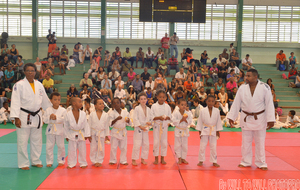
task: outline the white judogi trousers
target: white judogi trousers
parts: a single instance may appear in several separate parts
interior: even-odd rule
[[[215,163],[217,163],[217,149],[216,151],[217,145],[217,138],[216,136],[208,135],[203,135],[201,136],[200,145],[199,156],[198,158],[199,162],[204,162],[205,160],[205,150],[208,142],[209,142],[210,152],[210,162]]]
[[[254,138],[255,146],[255,165],[260,168],[263,167],[267,167],[267,164],[265,158],[265,144],[266,130],[264,129],[262,130],[242,130],[242,157],[241,164],[244,166],[251,166],[252,164],[252,142]]]
[[[31,164],[33,165],[42,164],[42,162],[40,159],[40,157],[42,149],[42,128],[38,129],[34,127],[35,128],[16,128],[17,135],[18,157],[18,167],[21,168],[25,167],[29,167],[30,163],[29,162],[27,148],[28,142],[29,137],[30,139],[30,150]]]
[[[101,163],[102,164],[104,159],[105,153],[105,144],[104,142],[105,138],[101,137],[100,138],[101,143],[102,147],[102,151],[98,150],[98,137],[96,135],[92,135],[92,140],[90,144],[90,159],[93,164],[97,163]]]
[[[160,137],[160,126],[156,124],[153,129],[153,136],[154,140],[153,145],[153,155],[155,156],[159,156],[159,147],[161,147],[161,156],[165,156],[167,155],[168,141],[168,126],[162,126],[162,131],[163,131],[161,135],[161,140]]]
[[[62,135],[57,135],[49,134],[47,135],[46,146],[46,161],[47,165],[49,164],[53,164],[53,151],[55,144],[56,144],[58,148],[57,157],[57,162],[61,164],[64,164],[65,162],[65,151],[64,140],[64,136]]]
[[[111,138],[111,144],[110,159],[109,163],[117,163],[117,148],[119,147],[121,152],[120,157],[120,163],[123,164],[127,163],[127,135],[121,140],[113,136]]]
[[[86,155],[86,142],[82,140],[69,140],[68,149],[68,166],[71,167],[71,168],[76,166],[77,160],[77,149],[79,153],[78,156],[78,161],[80,165],[80,167],[85,166],[87,166]]]
[[[140,149],[142,146],[141,154],[141,158],[144,159],[148,159],[149,151],[149,138],[148,131],[143,131],[139,128],[135,128],[133,139],[134,142],[133,143],[132,158],[133,160],[137,160],[139,159]]]
[[[175,136],[174,150],[177,157],[178,158],[186,159],[187,155],[188,147],[188,136],[178,137]]]

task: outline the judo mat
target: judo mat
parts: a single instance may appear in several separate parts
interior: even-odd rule
[[[87,140],[87,159],[89,166],[85,169],[81,169],[78,164],[74,169],[67,169],[67,163],[61,167],[57,167],[56,156],[57,148],[55,145],[54,154],[54,165],[50,168],[46,168],[45,135],[45,125],[43,128],[43,146],[41,158],[44,168],[38,168],[30,167],[30,171],[25,171],[18,169],[17,162],[17,138],[15,128],[9,124],[5,126],[0,124],[0,190],[29,190],[33,189],[44,190],[55,189],[60,190],[81,189],[147,189],[151,190],[168,189],[172,190],[181,189],[201,190],[238,189],[279,189],[278,187],[283,185],[295,187],[294,189],[300,189],[300,148],[299,133],[287,132],[275,133],[277,132],[267,132],[266,139],[266,160],[269,170],[267,171],[262,171],[255,166],[254,161],[255,156],[254,151],[255,147],[253,142],[253,163],[251,167],[241,168],[237,167],[241,159],[241,132],[235,131],[230,131],[235,129],[226,128],[221,133],[221,137],[217,142],[218,163],[220,164],[220,168],[213,167],[209,160],[209,145],[206,149],[206,160],[202,167],[197,166],[200,140],[198,132],[194,131],[190,132],[188,152],[187,160],[189,164],[178,165],[174,150],[174,132],[170,129],[168,133],[168,152],[165,159],[167,163],[166,165],[153,165],[154,158],[152,153],[153,147],[153,138],[152,131],[149,132],[150,148],[149,152],[148,165],[141,165],[138,159],[138,166],[131,165],[131,156],[133,144],[133,131],[128,131],[128,141],[127,156],[128,166],[117,164],[110,167],[109,163],[110,144],[105,144],[105,158],[102,167],[98,168],[92,166],[89,156],[89,143]],[[119,158],[120,151],[118,150],[117,158]],[[67,154],[67,142],[65,146]]]

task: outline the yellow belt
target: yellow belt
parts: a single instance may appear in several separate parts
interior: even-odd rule
[[[77,130],[71,129],[76,132],[77,132],[81,135],[83,140],[85,140],[84,136],[81,130]]]
[[[57,132],[55,131],[57,131],[55,123],[50,123],[48,124],[52,124],[53,130],[52,129],[52,133],[53,135],[53,131]]]
[[[96,131],[97,131],[98,139],[98,152],[102,151],[103,150],[100,138],[100,133],[106,129],[98,130],[94,128],[91,128]]]
[[[181,130],[182,130],[182,136],[181,134],[182,138],[185,134],[186,131],[186,134],[188,134],[187,130],[189,129],[187,128],[183,128],[176,126],[175,127],[177,128]]]
[[[120,129],[118,128],[114,128],[117,129],[117,133],[118,135],[120,131],[123,131],[123,135],[125,138],[125,133],[124,129],[127,127],[125,125],[125,127]]]
[[[211,126],[206,124],[202,124],[206,127],[209,127],[210,129],[210,134],[209,134],[211,137],[211,133],[215,130],[214,129],[215,126],[213,125]]]

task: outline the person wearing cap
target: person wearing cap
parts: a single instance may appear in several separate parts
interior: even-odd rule
[[[177,44],[179,40],[178,35],[177,37],[176,33],[175,31],[173,35],[170,39],[170,45],[171,57],[174,53],[173,52],[175,49],[175,57],[177,60],[178,56],[178,51]]]
[[[169,43],[170,39],[171,38],[169,38],[167,33],[165,33],[165,35],[161,40],[161,46],[162,44],[161,48],[163,49],[164,53],[166,59],[168,59],[168,56],[169,52],[168,52],[170,47]]]
[[[125,59],[126,60],[131,62],[131,66],[133,66],[134,60],[134,59],[130,51],[129,52],[129,47],[126,47],[126,51],[123,53],[123,57],[122,62],[125,63]]]
[[[286,61],[286,56],[283,52],[283,50],[279,50],[281,51],[276,55],[276,66],[277,70],[279,70],[279,66],[280,64],[284,64],[285,66],[286,71],[288,71],[289,65],[287,59]]]
[[[249,70],[250,68],[254,68],[252,65],[252,59],[251,59],[249,54],[248,53],[244,59],[243,58],[242,65],[242,69],[245,70]]]
[[[88,43],[86,46],[86,47],[83,52],[82,58],[82,62],[86,61],[84,60],[89,60],[91,64],[92,62],[92,47],[91,49]]]
[[[198,66],[199,68],[200,66],[200,61],[196,59],[193,58],[193,53],[192,55],[193,49],[187,48],[186,48],[185,52],[185,56],[181,59],[186,60],[187,63],[192,63],[194,60],[195,62]]]
[[[142,52],[142,47],[139,47],[139,50],[136,54],[136,69],[138,65],[138,61],[142,61],[142,69],[144,67],[144,63],[145,59],[144,60],[145,55],[144,57],[144,52]]]

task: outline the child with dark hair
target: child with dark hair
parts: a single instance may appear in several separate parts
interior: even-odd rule
[[[48,108],[45,112],[43,116],[43,119],[44,123],[48,124],[46,131],[46,138],[47,136],[46,145],[46,157],[47,167],[52,167],[53,163],[53,152],[55,144],[56,144],[58,148],[57,151],[57,158],[58,166],[63,166],[65,162],[65,156],[64,135],[64,127],[63,129],[64,116],[66,112],[65,108],[64,108],[60,106],[61,100],[61,96],[59,93],[55,92],[50,95],[50,100],[53,106]]]
[[[296,128],[300,126],[300,119],[299,119],[297,115],[296,117],[296,112],[294,110],[290,110],[287,117],[286,121],[285,126],[282,127],[285,128]]]

